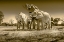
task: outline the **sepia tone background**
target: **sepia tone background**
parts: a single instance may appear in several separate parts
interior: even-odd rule
[[[0,3],[0,11],[2,11],[4,15],[4,20],[2,21],[7,22],[9,22],[10,18],[11,19],[15,20],[13,21],[16,22],[15,17],[15,15],[20,13],[21,12],[26,13],[24,14],[29,14],[27,10],[23,7],[26,3],[31,4],[33,4],[39,7],[40,10],[47,12],[51,15],[51,17],[55,18],[59,18],[58,17],[62,19],[64,19],[64,1],[60,0],[41,0],[43,1],[39,0],[30,0],[32,1],[28,0],[20,0],[22,1],[18,0],[8,0],[10,1],[6,0],[1,0]]]

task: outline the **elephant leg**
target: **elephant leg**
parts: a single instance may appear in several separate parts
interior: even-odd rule
[[[49,29],[48,28],[48,25],[50,24],[46,23],[45,24],[45,28]]]
[[[32,30],[33,26],[33,21],[31,21],[30,23],[30,27]]]
[[[47,28],[50,29],[51,29],[51,22],[48,22],[47,24]]]
[[[51,22],[51,27],[52,29],[52,25],[53,25]]]
[[[31,26],[32,22],[29,23],[29,27],[31,30]]]
[[[39,26],[40,26],[39,20],[37,20],[37,30],[39,30]]]
[[[51,22],[49,22],[49,29],[51,29],[52,25],[51,26]]]
[[[44,22],[43,22],[43,28],[46,29],[48,28],[48,23]]]
[[[17,23],[17,31],[19,27]]]
[[[41,29],[44,29],[45,28],[45,24],[42,20],[41,22]]]
[[[22,21],[22,29],[24,29],[24,21]]]
[[[43,23],[44,22],[40,21],[40,26],[41,30],[43,27]]]
[[[17,22],[17,30],[20,29],[20,22]]]
[[[33,29],[35,29],[35,18],[33,21]]]
[[[30,30],[31,28],[31,22],[30,24]]]
[[[29,25],[29,21],[27,24],[27,28],[30,29]]]
[[[23,24],[23,30],[24,28],[24,22]]]
[[[50,29],[50,23],[48,22],[46,22],[46,28],[49,29]]]
[[[29,29],[29,23],[27,23],[27,29]]]

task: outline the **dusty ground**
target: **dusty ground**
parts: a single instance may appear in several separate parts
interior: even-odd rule
[[[17,31],[15,26],[6,26],[8,27],[4,26],[0,26],[0,42],[64,42],[64,28],[63,30],[64,26],[53,26],[53,28],[49,30],[49,29],[44,30],[46,29],[43,30],[37,31],[36,30],[30,31],[20,31],[22,30],[18,31]]]

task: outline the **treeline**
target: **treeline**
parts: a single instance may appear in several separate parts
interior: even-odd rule
[[[16,26],[18,24],[16,23],[12,24],[8,23],[4,22],[6,23],[2,23],[0,26]]]
[[[55,18],[51,17],[51,24],[54,26],[64,26],[64,20],[63,20],[59,18]]]
[[[64,26],[64,20],[63,20],[59,18],[55,18],[51,17],[51,25],[54,26]],[[13,23],[12,19],[10,22],[10,23],[5,22],[1,23],[1,26],[17,26],[17,23]]]

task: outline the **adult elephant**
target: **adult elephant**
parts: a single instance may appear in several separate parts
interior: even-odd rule
[[[26,26],[29,30],[31,27],[31,23],[30,25],[31,21],[31,18],[25,14],[21,12],[17,15],[15,16],[17,17],[15,17],[17,21],[17,30],[20,29],[21,23],[23,28],[22,28],[23,30]]]
[[[26,4],[26,7],[29,12],[30,14],[31,12],[31,15],[36,17],[37,21],[37,29],[39,29],[39,26],[40,24],[39,24],[41,20],[41,24],[44,29],[45,28],[49,28],[50,30],[51,26],[51,17],[49,13],[39,10],[40,9],[36,6],[32,4]]]

